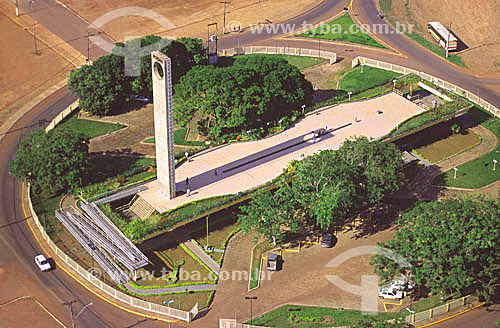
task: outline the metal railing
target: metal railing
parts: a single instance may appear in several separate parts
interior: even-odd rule
[[[100,235],[98,230],[90,228],[89,233],[92,233],[97,239],[102,240],[103,246],[108,246],[110,252],[117,254],[117,257],[131,272],[148,265],[148,258],[127,238],[105,214],[101,211],[97,205],[92,203],[86,204],[82,202],[81,207],[90,218],[94,221],[97,226],[104,233]]]
[[[444,89],[452,92],[467,99],[472,102],[484,108],[496,117],[500,117],[500,109],[477,95],[454,84],[423,72],[398,65],[373,59],[359,56],[352,60],[352,66],[353,68],[359,65],[364,65],[391,71],[398,73],[405,74],[413,73],[422,79],[430,82]]]
[[[90,240],[85,232],[81,230],[79,224],[75,222],[79,221],[79,215],[69,212],[63,212],[56,209],[56,217],[63,225],[82,246],[96,261],[108,274],[116,283],[121,284],[127,283],[129,280],[127,274],[104,252],[103,252]]]
[[[60,260],[73,270],[82,278],[107,295],[112,298],[134,308],[143,310],[149,312],[149,314],[156,314],[168,316],[188,322],[193,320],[194,314],[190,312],[177,309],[153,303],[147,302],[126,294],[106,284],[106,283],[95,277],[84,268],[77,263],[54,243],[41,224],[36,212],[35,211],[31,200],[29,188],[28,189],[28,196],[29,208],[32,214],[32,218],[43,239]]]

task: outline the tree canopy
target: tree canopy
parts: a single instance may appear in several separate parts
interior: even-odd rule
[[[198,39],[185,37],[178,40],[171,40],[157,36],[151,35],[142,38],[130,40],[125,43],[116,43],[113,53],[101,57],[89,66],[83,66],[71,72],[68,84],[71,93],[80,99],[80,108],[94,115],[107,115],[121,107],[132,93],[152,96],[152,75],[150,54],[142,56],[141,49],[147,46],[152,46],[152,51],[159,50],[171,58],[172,82],[177,83],[181,77],[195,65],[204,63],[205,52],[202,41]],[[124,60],[124,53],[133,57],[135,51],[140,58],[139,62]],[[126,76],[125,64],[130,65],[128,72],[132,72],[134,67],[140,74],[136,76]],[[120,48],[127,48],[126,53]]]
[[[79,105],[81,109],[95,115],[103,116],[108,114],[123,104],[130,91],[128,78],[124,74],[124,62],[123,57],[112,54],[98,58],[90,67],[85,65],[77,69],[71,71],[68,84],[69,89],[71,93],[79,98]]]
[[[338,150],[325,150],[299,161],[291,162],[287,172],[279,178],[275,192],[263,191],[256,194],[247,205],[241,207],[242,213],[239,218],[243,231],[255,231],[268,240],[282,242],[288,232],[297,232],[299,228],[328,230],[332,225],[342,225],[354,217],[362,208],[375,204],[381,200],[385,193],[398,190],[400,185],[399,174],[402,168],[402,157],[400,151],[392,144],[385,144],[378,141],[370,142],[364,136],[350,140],[346,140]]]
[[[88,138],[80,133],[75,133],[68,129],[58,128],[46,133],[43,131],[37,131],[27,137],[21,142],[17,151],[15,159],[11,161],[9,169],[12,175],[23,180],[30,182],[33,187],[47,190],[51,193],[57,193],[66,190],[72,190],[81,185],[85,174],[88,163],[89,150],[88,145]]]
[[[174,115],[178,124],[184,125],[191,120],[197,111],[201,117],[200,130],[215,139],[226,133],[251,129],[263,126],[267,122],[278,120],[299,110],[302,104],[310,105],[312,98],[312,85],[297,68],[280,58],[255,56],[241,59],[236,59],[233,65],[224,67],[202,66],[194,68],[186,74],[174,88]]]
[[[401,227],[393,239],[379,245],[394,251],[403,257],[411,264],[411,268],[402,268],[388,258],[376,255],[372,259],[376,272],[386,282],[401,273],[411,272],[417,284],[429,288],[432,292],[447,295],[454,293],[461,295],[476,291],[487,300],[500,296],[500,226],[500,205],[493,200],[478,196],[470,196],[461,198],[448,199],[419,204],[404,214],[398,223]]]

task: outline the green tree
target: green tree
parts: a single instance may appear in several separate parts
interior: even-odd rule
[[[411,268],[402,268],[388,258],[376,255],[372,259],[376,273],[386,282],[401,273],[411,272],[417,284],[429,288],[432,292],[447,295],[455,293],[462,295],[476,291],[488,301],[498,296],[500,291],[500,236],[500,207],[494,200],[476,196],[460,198],[450,199],[419,204],[404,214],[398,222],[401,228],[396,233],[393,239],[381,244],[385,248],[391,249],[404,258],[411,264]]]
[[[203,42],[201,39],[188,37],[182,37],[175,40],[183,44],[184,44],[189,54],[189,59],[193,58],[192,59],[192,66],[205,64],[207,57],[206,48],[203,44]]]
[[[362,137],[347,141],[336,151],[328,150],[322,151],[299,161],[292,161],[286,171],[279,180],[277,188],[274,194],[269,191],[253,197],[248,206],[242,207],[242,214],[240,220],[246,232],[252,230],[268,239],[273,235],[281,242],[287,232],[296,232],[299,227],[309,230],[319,228],[327,231],[332,225],[342,225],[348,220],[352,219],[361,209],[379,202],[385,193],[398,190],[400,182],[400,173],[402,166],[402,157],[400,151],[393,145],[375,141],[370,143],[366,138]],[[281,231],[281,237],[277,238],[278,230]]]
[[[301,209],[297,207],[289,186],[285,183],[280,182],[280,186],[276,192],[266,191],[259,191],[252,199],[251,203],[240,208],[245,214],[239,216],[239,220],[242,230],[246,232],[255,231],[259,235],[265,238],[267,241],[279,244],[285,240],[287,232],[296,232],[300,226],[300,219],[303,215]]]
[[[195,67],[187,73],[175,87],[174,100],[174,115],[178,124],[185,125],[197,111],[202,118],[199,125],[211,138],[216,139],[225,133],[238,132],[264,126],[266,122],[276,121],[285,116],[290,116],[299,110],[302,104],[310,104],[312,97],[312,86],[297,69],[282,59],[269,57],[259,57],[253,60],[237,61],[232,66],[224,67],[217,67],[207,66]]]
[[[88,164],[89,151],[88,145],[89,139],[84,135],[80,133],[76,133],[68,129],[58,128],[46,133],[43,131],[37,131],[27,137],[21,142],[17,151],[15,159],[11,161],[9,169],[12,175],[30,183],[36,189],[42,189],[47,190],[51,193],[57,193],[68,190],[73,190],[81,185],[86,172],[86,168]]]
[[[396,146],[391,143],[387,144],[379,141],[370,141],[365,137],[359,137],[357,138],[345,140],[343,144],[336,153],[339,157],[339,161],[350,167],[355,167],[360,175],[359,181],[362,185],[363,198],[370,204],[375,204],[381,200],[385,193],[399,190],[401,182],[399,174],[402,170],[403,166],[403,159],[402,154]]]
[[[92,114],[101,116],[106,115],[120,107],[123,103],[129,91],[129,82],[128,78],[124,76],[124,64],[123,57],[111,54],[101,57],[89,66],[85,65],[77,69],[73,70],[70,74],[68,85],[71,94],[79,98],[79,105],[82,110],[87,111]]]
[[[181,77],[195,65],[195,60],[192,53],[188,51],[187,46],[183,43],[175,40],[171,40],[153,35],[149,35],[143,38],[140,38],[127,41],[125,44],[117,43],[115,47],[125,47],[132,57],[135,48],[138,54],[135,56],[139,58],[141,49],[148,46],[152,47],[152,51],[160,50],[164,54],[168,56],[171,60],[171,69],[172,83],[177,83]],[[140,70],[141,74],[131,79],[131,88],[132,92],[152,96],[152,78],[151,57],[149,53],[141,58],[139,63],[141,66]],[[191,38],[186,38],[185,42],[189,43],[189,46],[194,48],[193,51],[197,51],[196,45],[196,41],[191,41]],[[115,48],[114,52],[118,51]]]

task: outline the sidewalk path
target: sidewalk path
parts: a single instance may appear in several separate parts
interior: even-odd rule
[[[206,265],[218,276],[220,270],[220,266],[216,263],[216,261],[211,258],[198,244],[191,240],[184,242],[184,245],[202,262]]]
[[[147,289],[137,288],[133,286],[128,283],[127,282],[124,286],[127,290],[136,294],[143,295],[162,294],[166,293],[181,292],[185,292],[186,290],[191,291],[195,291],[216,290],[216,284],[203,284],[186,286],[182,286],[162,288],[153,288]]]
[[[165,211],[196,200],[227,194],[233,194],[260,186],[278,176],[291,160],[297,160],[322,150],[339,148],[344,140],[356,136],[363,136],[377,138],[387,134],[398,124],[424,110],[413,103],[393,93],[363,101],[340,104],[308,116],[283,132],[263,140],[233,143],[222,148],[196,157],[176,169],[176,188],[181,191],[186,189],[185,181],[188,176],[191,196],[183,195],[169,200],[160,194],[158,180],[146,184],[149,189],[138,194],[161,213]],[[313,143],[312,131],[328,127],[328,133],[318,138]]]

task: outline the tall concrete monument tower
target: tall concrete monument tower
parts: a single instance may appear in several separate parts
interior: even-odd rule
[[[159,51],[151,52],[154,114],[155,139],[156,153],[156,162],[157,178],[160,184],[161,193],[172,200],[176,195],[175,182],[175,175],[173,127],[172,91],[171,70],[171,59]]]

